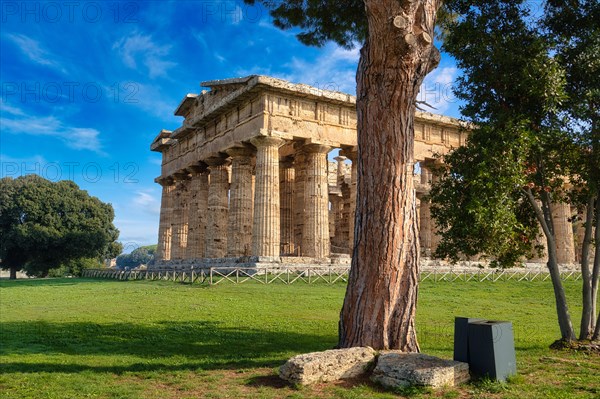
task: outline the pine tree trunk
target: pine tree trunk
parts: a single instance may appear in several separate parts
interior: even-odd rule
[[[590,338],[593,333],[593,328],[595,316],[593,302],[593,293],[592,274],[590,268],[589,256],[593,225],[594,213],[594,197],[589,199],[586,210],[586,221],[584,237],[582,245],[581,270],[582,274],[582,304],[583,304],[579,338],[581,340]]]
[[[439,53],[432,44],[433,28],[440,1],[365,0],[369,32],[369,36],[362,50],[357,73],[358,159],[357,203],[352,264],[339,326],[339,347],[370,346],[376,349],[394,348],[412,352],[419,350],[415,329],[415,314],[417,301],[419,248],[413,176],[413,148],[415,101],[423,78],[439,64]]]
[[[17,267],[10,267],[10,272],[9,279],[12,280],[16,279],[17,277]]]

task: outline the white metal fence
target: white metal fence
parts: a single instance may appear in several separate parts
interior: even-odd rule
[[[331,284],[348,282],[349,266],[340,266],[320,267],[300,267],[278,268],[257,267],[247,268],[229,268],[175,269],[124,270],[108,269],[88,269],[83,271],[82,277],[91,278],[101,278],[121,280],[160,280],[184,283],[196,283],[214,285],[225,283],[240,284],[246,282],[254,282],[266,285],[276,283],[282,283],[287,285],[297,283],[320,283]],[[545,281],[551,278],[548,271],[540,270],[508,269],[449,270],[439,269],[422,270],[419,275],[419,281],[450,282],[460,281],[465,282],[473,281],[478,282],[490,281],[494,282],[503,281]],[[560,274],[563,281],[569,280],[576,281],[581,280],[581,272],[573,271],[564,271]]]

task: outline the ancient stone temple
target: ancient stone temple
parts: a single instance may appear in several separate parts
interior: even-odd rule
[[[348,263],[353,241],[357,167],[357,150],[355,97],[264,76],[249,77],[203,82],[202,86],[211,89],[200,94],[187,94],[174,113],[184,118],[182,126],[173,131],[162,130],[152,143],[151,150],[163,153],[161,176],[155,180],[162,186],[162,195],[157,256],[157,265],[198,264],[210,263],[217,259],[229,262],[332,263]],[[466,138],[458,120],[443,116],[418,112],[415,121],[415,177],[420,213],[420,237],[423,254],[427,257],[435,250],[438,240],[427,200],[422,199],[435,175],[431,172],[435,154],[443,154],[463,144]],[[562,263],[572,263],[574,259],[573,230],[567,221],[570,209],[558,205],[554,211],[564,250],[560,255]]]

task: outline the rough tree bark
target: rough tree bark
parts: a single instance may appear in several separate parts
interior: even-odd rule
[[[392,348],[410,352],[419,351],[414,320],[417,300],[418,282],[419,247],[413,179],[413,149],[415,104],[421,83],[427,74],[437,67],[440,59],[439,51],[433,46],[433,31],[440,0],[365,0],[369,34],[361,53],[357,74],[358,158],[357,207],[355,221],[353,258],[348,285],[339,323],[339,347],[370,346],[376,349]]]
[[[590,269],[590,259],[589,259],[592,236],[594,212],[594,198],[590,196],[586,209],[586,220],[584,237],[582,247],[581,268],[583,285],[582,288],[582,304],[583,304],[579,338],[580,340],[589,339],[593,333],[594,329],[595,316],[593,302],[593,294],[592,273]]]
[[[10,269],[9,279],[12,280],[16,279],[17,271],[18,271],[17,267],[10,267],[9,271]]]
[[[524,191],[529,202],[535,211],[536,217],[542,228],[547,240],[548,254],[548,260],[547,265],[553,286],[559,325],[562,340],[569,342],[575,340],[575,336],[570,314],[563,285],[560,276],[560,271],[558,265],[557,258],[556,241],[554,235],[554,230],[551,212],[550,211],[550,199],[548,195],[542,195],[542,210],[533,195],[530,188],[524,189]]]

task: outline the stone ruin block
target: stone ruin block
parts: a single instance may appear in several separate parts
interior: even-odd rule
[[[299,355],[288,360],[280,369],[279,374],[280,378],[295,384],[307,385],[312,383],[334,381],[342,379],[356,378],[367,373],[375,360],[376,353],[371,347],[355,347],[351,348],[330,350]]]
[[[431,387],[435,388],[445,386],[455,386],[470,380],[468,363],[441,359],[436,357],[417,353],[404,353],[396,351],[382,352],[378,358],[377,364],[371,376],[371,380],[389,388],[404,387],[413,385]]]

